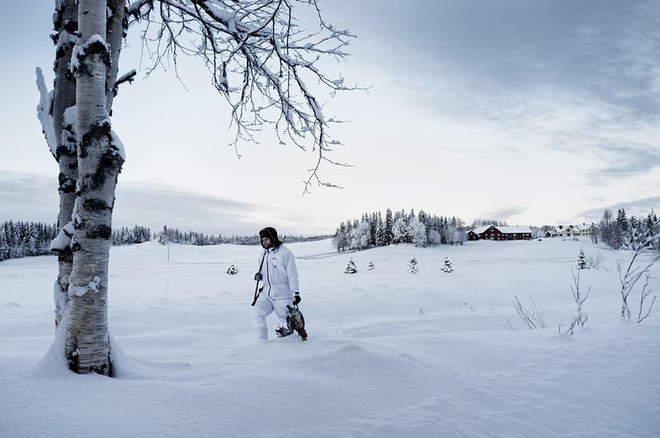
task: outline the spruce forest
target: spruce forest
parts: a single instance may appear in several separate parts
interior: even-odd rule
[[[333,244],[337,251],[362,250],[373,247],[407,243],[422,247],[444,244],[464,244],[468,230],[485,224],[503,225],[507,223],[495,220],[477,219],[468,227],[461,218],[431,215],[421,210],[416,215],[413,209],[408,214],[403,210],[393,212],[389,208],[384,215],[380,212],[364,213],[361,218],[341,222],[334,235],[298,236],[284,236],[285,243],[301,242],[333,238]],[[150,228],[136,225],[132,228],[124,227],[112,231],[112,246],[142,243],[155,240],[163,244],[172,243],[201,246],[224,244],[247,245],[260,245],[258,234],[247,236],[229,236],[208,234],[164,226],[160,232],[152,232]],[[0,261],[17,258],[51,254],[50,244],[57,234],[57,225],[37,222],[7,221],[0,225]],[[615,217],[610,210],[605,210],[598,226],[600,232],[592,237],[596,244],[600,240],[613,249],[626,249],[649,234],[660,235],[660,228],[657,215],[652,211],[645,217],[627,216],[625,209],[619,209]],[[542,237],[551,227],[546,225],[542,227],[530,227],[537,237]]]

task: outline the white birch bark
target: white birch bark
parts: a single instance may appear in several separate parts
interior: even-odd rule
[[[94,372],[105,375],[111,375],[110,349],[107,322],[108,266],[111,237],[111,223],[117,177],[123,163],[123,156],[114,145],[110,122],[106,107],[106,89],[107,71],[110,66],[110,55],[106,40],[106,0],[80,0],[78,17],[80,38],[73,55],[73,64],[77,77],[76,100],[77,115],[78,169],[77,195],[74,209],[73,266],[69,288],[71,300],[67,331],[66,354],[71,370],[80,373]]]
[[[77,164],[75,130],[74,119],[65,120],[64,113],[75,105],[76,93],[76,81],[69,69],[72,53],[76,40],[78,4],[76,0],[66,0],[61,3],[61,9],[56,13],[60,16],[56,23],[58,35],[55,69],[56,78],[54,87],[52,112],[54,129],[57,141],[56,157],[59,167],[58,185],[59,199],[58,227],[60,233],[65,233],[64,227],[71,221],[75,197],[75,189],[77,178]],[[54,287],[55,315],[56,328],[67,314],[69,302],[68,291],[73,259],[70,245],[57,250],[58,256],[58,275]]]
[[[107,0],[107,7],[111,15],[108,19],[106,34],[106,41],[111,50],[110,57],[111,60],[110,67],[107,71],[106,78],[106,107],[110,117],[112,114],[112,106],[114,98],[117,93],[117,87],[116,82],[118,74],[119,60],[120,53],[125,31],[124,22],[126,14],[124,0]]]

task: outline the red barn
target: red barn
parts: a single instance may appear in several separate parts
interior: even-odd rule
[[[490,225],[477,228],[468,232],[467,236],[468,240],[532,240],[532,232],[529,227],[515,226],[501,226]]]

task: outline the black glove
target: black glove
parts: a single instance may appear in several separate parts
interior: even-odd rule
[[[293,304],[296,305],[297,305],[301,302],[301,298],[299,294],[299,292],[295,292],[293,300]]]

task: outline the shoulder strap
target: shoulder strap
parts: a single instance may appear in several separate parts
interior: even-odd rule
[[[258,288],[259,284],[259,280],[256,280],[256,282],[254,296],[251,306],[254,306],[259,296],[261,291]],[[260,273],[262,269],[265,258],[266,255],[268,250],[266,249],[265,248],[259,268],[258,273]]]

